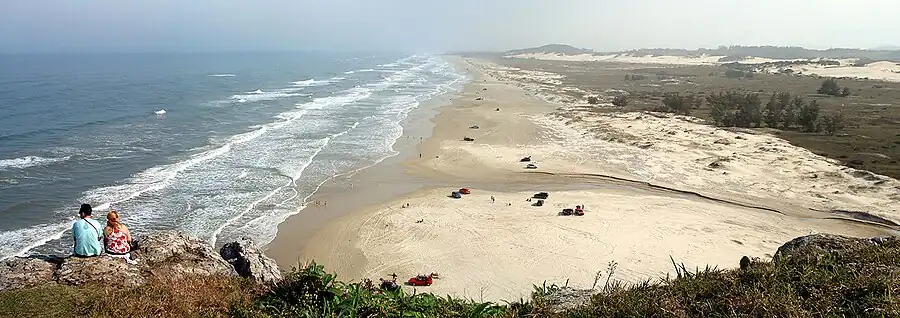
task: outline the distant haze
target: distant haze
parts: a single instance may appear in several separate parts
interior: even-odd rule
[[[564,43],[601,51],[664,47],[673,48],[715,47],[721,45],[760,45],[801,46],[815,48],[842,47],[868,48],[898,44],[900,1],[890,0],[827,1],[813,0],[766,0],[746,1],[724,0],[451,0],[288,0],[234,1],[230,0],[150,1],[75,0],[5,0],[0,3],[0,52],[163,52],[321,50],[392,50],[437,52],[463,50],[496,51],[554,43]]]

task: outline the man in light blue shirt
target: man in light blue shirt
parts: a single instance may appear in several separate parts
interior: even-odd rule
[[[92,212],[92,208],[90,204],[82,204],[79,213],[80,219],[74,223],[72,229],[74,240],[74,255],[82,257],[87,257],[100,256],[103,249],[102,244],[102,235],[100,223],[91,218]]]

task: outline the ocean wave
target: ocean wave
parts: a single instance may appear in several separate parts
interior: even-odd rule
[[[207,76],[214,77],[234,77],[237,75],[233,74],[211,74]]]
[[[102,211],[114,206],[124,209],[123,217],[137,232],[172,227],[213,243],[251,233],[264,245],[275,237],[278,224],[304,208],[308,199],[327,181],[369,167],[397,154],[392,146],[402,134],[401,121],[424,100],[443,93],[456,81],[446,63],[423,57],[408,60],[414,67],[392,71],[389,76],[370,85],[365,84],[297,104],[296,109],[280,113],[267,123],[255,125],[246,131],[224,138],[217,138],[204,147],[184,152],[192,154],[173,158],[173,163],[156,166],[138,173],[116,185],[90,190],[79,201],[95,204],[95,210]],[[61,236],[70,222],[59,227],[49,226],[62,232],[47,231],[15,232],[29,238],[0,251],[0,256],[24,252]],[[273,99],[305,94],[260,89],[234,96],[246,100],[260,97]],[[334,157],[346,153],[347,149],[353,149],[350,157]],[[6,233],[0,233],[0,245],[6,237]],[[395,96],[394,89],[399,89],[402,96]],[[435,81],[425,81],[423,75]],[[337,76],[328,80],[342,80]]]
[[[0,232],[0,260],[15,256],[23,256],[33,249],[48,243],[54,240],[60,239],[70,228],[72,223],[62,221],[58,223],[48,224],[43,224],[26,228],[23,228],[10,231]],[[22,238],[34,238],[34,240],[28,240]]]
[[[71,156],[60,157],[54,158],[48,158],[37,156],[28,156],[24,157],[10,159],[4,159],[0,160],[0,171],[4,170],[17,169],[24,169],[32,167],[47,165],[64,161],[69,160]]]
[[[323,80],[310,79],[301,81],[292,82],[293,85],[299,87],[325,86],[332,84],[337,83],[345,79],[344,77],[334,77],[329,79]]]
[[[290,91],[264,91],[260,89],[242,94],[238,94],[234,95],[229,98],[230,101],[239,103],[264,101],[275,100],[285,98],[308,96],[310,94],[298,93]]]

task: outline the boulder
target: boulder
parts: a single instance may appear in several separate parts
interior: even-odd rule
[[[220,254],[223,259],[232,265],[239,276],[252,279],[258,282],[276,282],[282,280],[282,274],[274,260],[266,256],[259,250],[251,239],[247,237],[243,237],[238,241],[225,244],[220,250]]]
[[[41,286],[54,283],[54,272],[59,264],[37,257],[30,257],[26,258],[18,257],[6,260],[0,263],[0,291]]]
[[[184,275],[233,275],[237,273],[230,264],[220,257],[208,243],[197,238],[173,231],[163,231],[148,235],[140,240],[140,250],[132,253],[133,257],[141,264],[147,266],[147,270],[154,274],[179,276]]]
[[[62,263],[56,272],[56,281],[61,284],[77,286],[89,283],[96,283],[105,286],[132,287],[140,285],[146,282],[139,265],[128,264],[125,260],[108,256],[90,257],[89,258],[73,257],[66,258]]]
[[[824,234],[815,234],[796,238],[779,247],[772,259],[776,261],[782,258],[792,256],[820,255],[838,252],[842,251],[859,249],[867,246],[883,244],[890,240],[896,240],[896,237],[857,238],[838,235]]]
[[[584,306],[589,303],[591,297],[600,291],[593,289],[577,289],[569,287],[562,287],[553,291],[544,298],[548,302],[551,312],[560,313]]]

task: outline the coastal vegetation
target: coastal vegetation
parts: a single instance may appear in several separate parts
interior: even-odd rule
[[[572,62],[554,62],[519,59],[496,59],[502,65],[524,69],[533,69],[563,75],[562,86],[577,87],[589,92],[626,91],[629,97],[628,106],[616,109],[597,107],[596,112],[621,111],[669,111],[663,102],[667,93],[677,93],[681,96],[694,95],[701,101],[690,110],[690,115],[713,122],[712,109],[707,96],[736,91],[744,101],[747,94],[758,95],[762,126],[733,120],[734,126],[762,129],[817,154],[837,160],[848,166],[896,178],[900,177],[900,167],[896,158],[900,157],[900,143],[896,142],[896,128],[900,120],[900,109],[895,106],[900,97],[900,83],[895,82],[850,78],[836,78],[840,91],[853,93],[845,97],[833,97],[816,93],[826,79],[820,77],[762,73],[754,73],[753,79],[730,79],[723,75],[729,69],[748,71],[758,66],[745,65],[746,69],[725,65],[720,66],[688,65],[659,67],[650,65],[617,69],[608,66],[616,64]],[[808,104],[815,99],[819,114],[813,117],[815,107],[807,107],[807,118],[817,118],[815,125],[798,122],[797,112],[802,104]],[[644,75],[647,79],[642,81],[623,80],[626,75]],[[775,109],[780,111],[769,111],[767,107],[772,96],[776,97]],[[742,104],[736,103],[726,108],[735,114]],[[755,113],[756,103],[747,105],[746,113]],[[780,93],[788,93],[790,100],[779,99]]]
[[[780,248],[773,261],[742,259],[740,269],[692,268],[673,262],[674,275],[632,284],[623,283],[614,279],[615,266],[608,270],[605,280],[598,274],[589,298],[570,306],[562,306],[569,300],[559,295],[569,287],[546,283],[535,285],[531,298],[497,303],[400,290],[384,291],[370,281],[343,282],[320,265],[310,263],[287,274],[282,282],[265,285],[234,277],[216,276],[155,279],[142,286],[126,289],[114,289],[95,286],[49,286],[0,293],[0,316],[183,317],[894,317],[900,314],[900,278],[895,260],[900,258],[900,242],[896,238],[856,239],[828,236],[812,236],[795,239]]]

